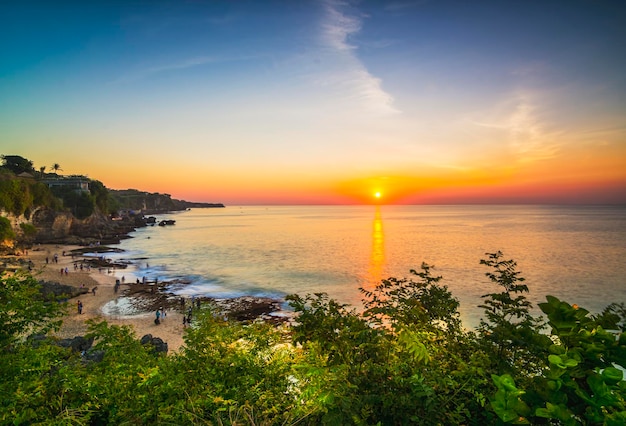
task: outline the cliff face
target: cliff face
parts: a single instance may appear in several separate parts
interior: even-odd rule
[[[128,233],[132,232],[136,227],[145,226],[145,220],[141,216],[124,218],[114,221],[100,213],[95,213],[85,219],[81,220],[76,218],[68,212],[59,212],[49,209],[39,209],[31,216],[32,224],[38,229],[33,242],[40,243],[87,244],[94,243],[101,243],[106,244],[117,243],[122,239],[128,237]]]
[[[64,176],[54,173],[35,172],[32,162],[20,156],[12,155],[3,155],[0,167],[0,216],[7,219],[0,222],[1,243],[9,247],[27,246],[33,243],[66,243],[70,244],[115,243],[124,238],[137,227],[146,226],[146,220],[142,215],[184,210],[191,207],[205,208],[210,207],[225,207],[218,203],[195,203],[174,199],[168,194],[150,193],[133,189],[123,190],[109,190],[100,182],[81,175]],[[115,212],[121,216],[114,219],[100,212],[110,213]]]
[[[125,210],[140,211],[145,214],[155,214],[173,211],[178,211],[193,207],[196,208],[212,208],[225,207],[220,203],[199,203],[173,199],[169,194],[153,193],[131,189],[125,190],[109,190],[110,194],[115,201],[119,208]]]
[[[39,207],[30,213],[29,218],[0,211],[0,215],[8,218],[14,231],[18,238],[18,244],[46,243],[53,244],[67,244],[86,245],[94,243],[107,244],[114,244],[118,243],[136,229],[147,225],[147,219],[141,214],[118,217],[114,220],[110,217],[99,212],[96,212],[84,219],[78,219],[69,212],[56,210],[46,207]],[[193,203],[172,205],[166,202],[164,206],[153,206],[152,210],[144,209],[143,213],[161,213],[174,210],[183,210],[191,206],[198,207],[224,207],[220,204],[211,204]],[[35,230],[33,234],[26,235],[21,225],[30,225]]]
[[[70,213],[64,212],[57,212],[50,209],[42,208],[33,213],[31,218],[32,224],[38,229],[35,239],[39,242],[53,242],[61,239],[69,235],[72,224],[75,219]]]

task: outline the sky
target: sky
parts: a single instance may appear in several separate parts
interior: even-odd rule
[[[129,188],[170,194],[176,199],[233,204],[446,204],[465,203],[626,204],[626,2],[597,0],[389,1],[184,1],[56,1],[0,0],[0,153],[32,159],[36,169],[58,163],[62,174],[84,174],[116,190]]]

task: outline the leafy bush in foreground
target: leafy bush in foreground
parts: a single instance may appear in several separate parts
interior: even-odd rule
[[[482,263],[489,267],[488,277],[502,290],[484,296],[485,317],[476,333],[461,328],[457,301],[426,264],[410,278],[384,280],[372,290],[362,289],[365,307],[361,313],[322,294],[287,297],[297,316],[297,324],[280,328],[261,323],[226,322],[210,306],[195,314],[195,324],[185,332],[185,345],[178,354],[161,357],[139,343],[131,328],[111,326],[104,322],[91,322],[89,335],[102,359],[90,362],[78,353],[58,346],[53,339],[25,339],[31,332],[41,332],[54,325],[62,308],[55,302],[46,302],[36,296],[37,284],[32,278],[4,277],[0,280],[0,424],[67,424],[90,425],[121,424],[285,425],[404,424],[435,425],[536,424],[593,424],[620,425],[626,422],[626,387],[622,372],[626,364],[625,305],[611,305],[598,316],[550,296],[540,305],[550,327],[550,336],[541,330],[544,321],[530,316],[530,305],[522,295],[528,291],[512,260],[502,260],[502,253],[492,253]]]

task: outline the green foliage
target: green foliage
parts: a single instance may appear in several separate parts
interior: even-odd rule
[[[626,304],[622,302],[620,303],[613,303],[607,306],[603,311],[596,319],[600,325],[607,329],[613,328],[617,328],[622,331],[626,331]]]
[[[24,171],[36,174],[32,166],[32,162],[21,157],[3,155],[4,165],[0,171],[0,208],[17,216],[24,215],[27,219],[37,207],[45,207],[55,210],[62,210],[64,207],[70,211],[78,218],[83,219],[91,215],[97,208],[105,214],[114,211],[116,205],[110,195],[108,190],[101,182],[94,180],[90,181],[90,193],[78,191],[72,187],[58,186],[51,190],[45,183],[28,179],[20,179],[15,176]],[[45,166],[41,166],[38,177],[44,177]],[[56,163],[52,168],[56,172],[62,169]]]
[[[410,422],[422,424],[459,424],[487,419],[490,415],[484,411],[485,397],[478,389],[485,383],[484,373],[469,362],[482,359],[471,337],[439,323],[435,326],[426,326],[428,316],[421,304],[425,303],[435,319],[445,318],[444,324],[454,324],[458,314],[455,301],[447,292],[434,292],[436,279],[431,281],[428,265],[423,265],[422,281],[388,279],[373,292],[363,292],[371,298],[365,303],[368,308],[362,316],[322,294],[303,297],[295,295],[288,296],[291,305],[298,314],[298,323],[293,328],[294,343],[302,345],[306,357],[297,367],[303,395],[322,411],[312,415],[315,424],[400,424]],[[452,310],[443,315],[446,306]]]
[[[6,172],[0,172],[0,209],[18,216],[23,215],[28,218],[31,211],[40,206],[49,207],[55,209],[60,207],[60,201],[56,199],[45,184],[31,180],[17,178],[13,173]]]
[[[530,424],[526,417],[530,413],[530,409],[521,398],[524,393],[524,391],[518,389],[515,385],[514,379],[510,375],[506,374],[500,376],[493,374],[492,379],[498,390],[491,400],[491,405],[495,412],[502,421],[513,424]]]
[[[24,234],[25,235],[31,237],[37,233],[37,229],[33,224],[29,223],[20,223],[20,228]]]
[[[46,184],[39,182],[35,182],[30,184],[30,190],[33,196],[33,203],[31,209],[38,207],[45,207],[50,208],[54,210],[60,210],[62,207],[62,203],[51,191]]]
[[[530,291],[526,285],[521,283],[525,280],[516,269],[518,264],[512,260],[502,260],[503,254],[499,251],[495,253],[487,253],[488,258],[480,261],[480,263],[492,268],[486,275],[492,282],[500,286],[503,291],[491,293],[482,296],[484,303],[478,307],[483,308],[486,318],[481,319],[478,329],[487,352],[493,352],[492,362],[493,372],[504,372],[515,374],[522,372],[538,372],[544,368],[545,349],[549,343],[549,339],[541,333],[544,321],[540,318],[534,318],[530,312],[532,305],[522,293]]]
[[[188,328],[185,337],[185,349],[179,354],[172,357],[147,379],[145,386],[152,398],[143,402],[142,409],[132,421],[144,423],[195,424],[199,423],[222,424],[294,424],[309,413],[307,406],[298,400],[299,395],[293,379],[293,361],[299,356],[298,351],[284,343],[285,336],[278,329],[263,323],[244,324],[223,321],[221,316],[214,316],[211,309],[194,313],[194,327]]]
[[[371,349],[380,346],[380,331],[370,327],[364,319],[353,310],[346,309],[347,305],[337,303],[335,300],[329,299],[327,294],[317,293],[313,296],[307,295],[304,299],[297,295],[289,295],[287,299],[298,314],[298,324],[293,327],[293,342],[298,343],[315,342],[326,355],[330,364],[347,364],[357,366],[374,356],[379,357],[381,353],[374,353]]]
[[[11,223],[7,218],[3,217],[0,216],[0,243],[1,243],[5,241],[11,241],[15,239],[15,234],[12,228]]]
[[[51,339],[41,341],[28,340],[19,344],[12,345],[11,350],[0,352],[0,396],[0,424],[27,425],[42,423],[77,424],[86,423],[68,421],[72,415],[67,409],[65,402],[68,394],[77,383],[71,379],[82,374],[82,368],[76,354],[72,354],[70,350],[56,345]]]
[[[86,337],[95,339],[94,351],[104,351],[104,359],[100,362],[89,363],[87,370],[82,372],[85,376],[84,385],[73,390],[78,393],[69,404],[74,411],[79,412],[93,424],[118,424],[126,422],[136,417],[135,408],[142,405],[140,401],[151,398],[150,389],[145,387],[145,381],[160,368],[160,359],[153,354],[150,349],[141,345],[131,328],[127,326],[112,326],[104,322],[90,321],[89,332]]]
[[[17,274],[13,276],[1,276],[0,281],[0,350],[7,350],[7,346],[25,335],[44,333],[61,325],[59,319],[64,311],[62,305],[55,301],[45,301],[40,290],[40,285],[31,275]]]
[[[55,174],[62,170],[60,164],[56,163],[54,163],[51,167]]]
[[[391,278],[384,280],[371,291],[361,288],[360,290],[368,300],[364,301],[365,310],[364,315],[379,325],[387,323],[395,330],[410,326],[417,326],[422,329],[433,331],[441,331],[456,335],[461,333],[462,327],[458,311],[459,301],[451,295],[446,286],[438,286],[441,276],[435,277],[431,276],[431,266],[422,262],[420,273],[412,269],[410,273],[420,278],[418,282],[405,278],[401,279]]]
[[[130,327],[113,326],[101,321],[90,321],[87,338],[93,339],[95,345],[85,355],[57,346],[55,338],[25,338],[32,333],[43,333],[57,326],[62,305],[42,300],[38,283],[30,276],[2,277],[0,293],[0,424],[75,424],[79,425],[156,424],[268,425],[409,424],[431,425],[536,424],[570,425],[587,424],[623,425],[626,420],[626,383],[623,372],[626,361],[626,338],[623,332],[623,305],[610,305],[599,316],[550,296],[540,306],[548,320],[552,336],[541,335],[528,320],[525,299],[518,299],[515,288],[520,280],[513,261],[502,261],[497,253],[484,263],[496,270],[489,275],[510,294],[508,299],[495,292],[483,306],[493,307],[493,322],[484,322],[486,328],[477,334],[463,331],[458,322],[458,301],[430,275],[431,267],[423,264],[420,272],[410,272],[419,279],[387,279],[370,291],[362,290],[366,297],[362,313],[323,294],[287,297],[297,316],[295,325],[279,327],[264,323],[225,322],[223,315],[210,305],[194,311],[194,325],[185,329],[184,346],[177,354],[164,356],[141,344]],[[519,346],[500,351],[503,363],[493,362],[495,342],[489,329]],[[99,361],[86,360],[99,353]]]
[[[623,424],[626,419],[626,383],[623,376],[623,372],[626,365],[626,338],[621,331],[609,332],[604,329],[602,323],[616,330],[617,322],[610,323],[611,318],[607,318],[604,314],[596,318],[590,316],[588,311],[577,306],[573,306],[554,297],[547,295],[547,302],[539,305],[542,310],[548,317],[554,343],[548,347],[547,363],[549,367],[541,374],[531,378],[523,395],[524,405],[510,406],[507,412],[496,412],[502,420],[507,421],[514,413],[526,417],[534,424],[550,421],[565,425],[594,424]],[[498,402],[503,398],[496,396]]]
[[[53,188],[52,191],[55,196],[62,200],[63,206],[73,214],[77,219],[84,219],[90,216],[95,210],[96,205],[94,197],[90,193],[79,191],[72,187],[59,186]]]
[[[57,346],[52,339],[35,344],[29,341],[16,346],[12,352],[3,357],[3,364],[8,368],[2,373],[6,381],[0,385],[0,389],[5,397],[0,401],[0,420],[4,423],[11,421],[15,424],[31,424],[56,420],[60,424],[120,424],[135,416],[134,409],[137,405],[135,399],[149,397],[144,388],[137,392],[147,375],[158,366],[159,360],[138,342],[129,327],[110,326],[104,322],[91,322],[89,336],[96,339],[95,351],[104,351],[103,361],[85,363],[76,352]]]
[[[516,269],[517,263],[512,260],[502,260],[503,253],[499,252],[493,253],[486,253],[489,259],[483,259],[479,262],[495,270],[485,274],[490,280],[503,288],[503,291],[499,293],[492,293],[482,296],[485,300],[484,305],[478,306],[485,309],[485,313],[487,320],[480,326],[488,330],[496,330],[500,325],[517,324],[522,324],[532,320],[529,310],[532,304],[520,293],[526,293],[529,291],[527,286],[521,283],[525,280]]]
[[[17,155],[2,155],[2,167],[8,170],[17,175],[24,172],[34,174],[33,162],[22,157]]]
[[[113,202],[123,209],[138,210],[146,209],[159,211],[176,210],[180,210],[181,208],[180,201],[172,199],[170,194],[152,193],[131,189],[125,190],[112,190],[111,195]]]
[[[95,205],[99,210],[101,212],[105,214],[113,213],[117,210],[113,199],[109,191],[102,182],[95,180],[91,180],[89,186],[91,195],[94,199]]]
[[[2,179],[0,182],[0,208],[17,216],[23,215],[33,204],[34,197],[30,190],[33,183],[20,179]]]

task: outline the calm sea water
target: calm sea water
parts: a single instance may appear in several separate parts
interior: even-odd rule
[[[119,257],[134,260],[134,266],[117,275],[124,275],[126,280],[140,278],[166,280],[181,279],[188,283],[171,288],[179,294],[224,297],[242,295],[260,295],[280,297],[293,293],[327,292],[331,297],[359,308],[362,297],[358,287],[371,288],[383,278],[409,276],[410,269],[418,269],[423,261],[435,266],[434,272],[460,301],[463,320],[467,325],[476,326],[481,315],[481,294],[500,290],[484,276],[489,269],[478,263],[488,252],[502,251],[507,259],[515,259],[530,289],[528,297],[535,304],[544,300],[547,293],[599,313],[608,303],[626,301],[626,207],[469,206],[246,206],[221,209],[199,209],[158,217],[177,220],[174,226],[141,228],[119,246],[126,251]]]

